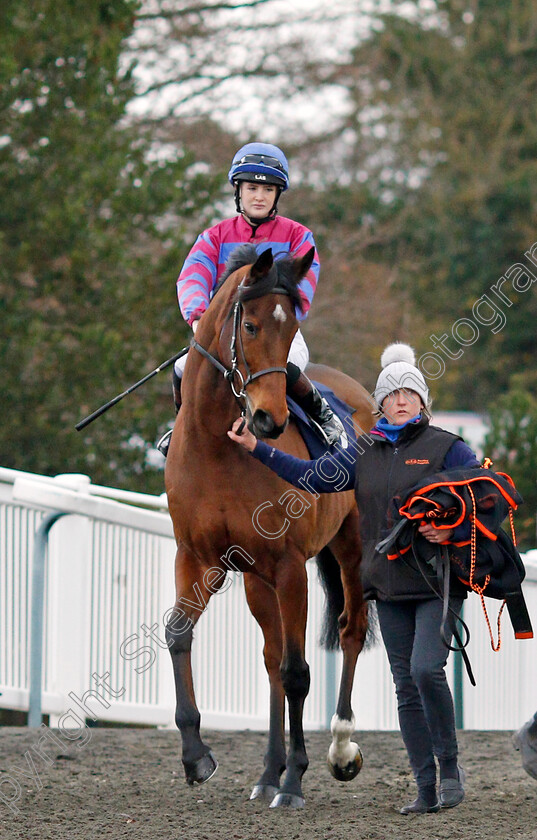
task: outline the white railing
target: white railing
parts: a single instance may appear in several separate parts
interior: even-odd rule
[[[93,486],[85,476],[62,476],[52,479],[0,468],[0,629],[2,640],[0,667],[0,707],[27,710],[29,706],[29,674],[31,579],[35,534],[46,512],[56,510],[66,514],[51,527],[44,592],[42,711],[55,723],[74,717],[173,726],[174,694],[171,664],[164,640],[163,617],[174,601],[173,565],[175,549],[165,498]],[[197,696],[205,728],[266,728],[268,721],[268,682],[262,662],[262,636],[248,610],[240,576],[232,574],[233,584],[224,592],[213,597],[196,630],[193,657]],[[464,728],[512,729],[533,714],[537,696],[536,640],[515,641],[506,616],[503,625],[502,652],[492,653],[478,599],[470,596],[464,612],[472,634],[469,653],[478,685],[473,689],[464,676]],[[305,709],[305,726],[310,729],[326,727],[334,710],[341,655],[325,653],[317,644],[324,599],[313,564],[309,564],[309,617],[306,648],[313,681]],[[398,729],[394,691],[381,642],[360,657],[354,689],[354,706],[358,729]],[[530,612],[537,626],[537,552],[526,558],[528,573],[524,591]],[[487,602],[495,616],[497,602]]]

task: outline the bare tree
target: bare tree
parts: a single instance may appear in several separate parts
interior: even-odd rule
[[[347,95],[333,68],[348,62],[357,39],[367,31],[370,19],[360,8],[369,4],[343,0],[334,8],[322,0],[249,0],[245,2],[202,2],[198,0],[147,0],[138,14],[133,38],[129,39],[126,60],[135,60],[139,96],[130,113],[145,120],[159,121],[171,117],[194,120],[202,116],[209,116],[234,131],[251,134],[262,130],[265,137],[308,135],[318,131],[321,114],[328,130],[331,113],[338,115],[344,111]]]

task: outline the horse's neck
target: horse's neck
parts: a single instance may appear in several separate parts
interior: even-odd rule
[[[240,412],[238,405],[232,394],[230,386],[221,373],[206,360],[200,358],[195,372],[185,384],[184,394],[181,410],[184,414],[185,429],[195,429],[197,435],[206,432],[212,436],[224,435]]]
[[[226,445],[229,441],[226,434],[232,423],[240,414],[240,409],[229,384],[220,371],[194,348],[189,351],[192,356],[182,384],[182,407],[184,427],[189,436],[194,435],[200,444],[204,436],[208,437],[214,445],[219,438]],[[196,332],[196,341],[218,359],[218,337],[220,330],[218,318],[210,311],[204,315],[204,322]]]

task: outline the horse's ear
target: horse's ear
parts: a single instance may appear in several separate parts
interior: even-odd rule
[[[295,278],[297,282],[304,278],[311,267],[314,258],[315,248],[312,246],[303,257],[295,259],[293,263]]]
[[[273,260],[272,249],[269,248],[262,252],[250,270],[250,280],[249,285],[266,276],[269,272],[273,265]]]

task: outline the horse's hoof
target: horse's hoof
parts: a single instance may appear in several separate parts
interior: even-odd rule
[[[327,763],[330,771],[332,775],[336,780],[344,782],[350,781],[356,777],[360,771],[363,765],[363,756],[360,748],[356,744],[357,750],[355,756],[344,765],[343,766],[331,761],[329,756]]]
[[[304,798],[295,794],[278,792],[269,807],[274,808],[281,807],[297,809],[304,808],[305,802]]]
[[[254,787],[250,796],[250,800],[260,799],[267,802],[272,802],[279,792],[279,788],[275,786],[269,785],[263,785],[259,784]]]
[[[196,761],[188,763],[183,761],[185,770],[186,780],[189,785],[202,784],[210,779],[216,772],[218,764],[212,752],[209,752]]]

